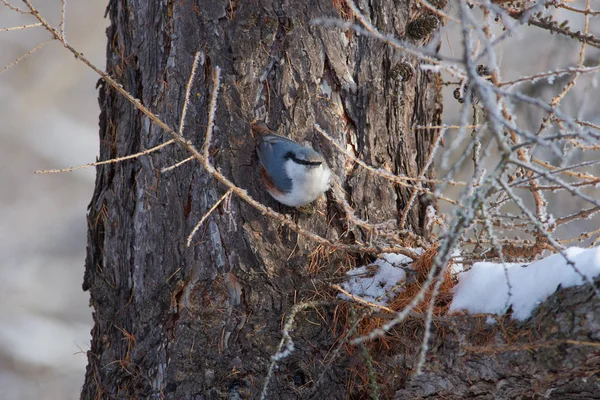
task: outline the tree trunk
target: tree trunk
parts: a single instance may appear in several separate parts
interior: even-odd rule
[[[331,360],[328,356],[343,330],[328,282],[339,276],[362,255],[330,250],[292,231],[235,197],[219,206],[203,224],[188,248],[185,240],[199,220],[227,190],[194,160],[165,173],[160,171],[190,156],[183,149],[173,145],[139,158],[98,167],[95,191],[89,209],[89,240],[83,289],[90,291],[95,323],[82,399],[133,398],[207,399],[258,398],[282,334],[282,321],[294,304],[330,298],[328,303],[298,313],[292,334],[296,349],[279,363],[268,388],[269,398],[340,398],[365,393],[350,384],[352,364],[364,360],[346,355]],[[190,102],[183,135],[200,148],[203,142],[212,85],[212,67],[222,68],[222,82],[211,149],[212,162],[225,176],[264,204],[295,219],[299,226],[329,238],[350,243],[372,239],[360,229],[347,230],[344,214],[331,195],[317,203],[317,211],[310,216],[274,202],[260,184],[249,122],[260,116],[274,131],[311,145],[324,155],[359,217],[374,222],[400,219],[413,190],[394,186],[350,162],[312,128],[316,122],[351,152],[376,168],[418,177],[428,158],[436,130],[412,130],[417,125],[439,125],[441,112],[439,76],[419,69],[417,61],[373,39],[340,30],[310,25],[314,18],[350,16],[338,1],[273,0],[253,1],[110,1],[106,71],[171,127],[178,127],[187,83],[195,51],[202,55]],[[111,88],[100,85],[100,160],[137,153],[171,139]],[[359,7],[381,32],[401,37],[413,12],[409,0],[362,1]],[[423,236],[425,205],[417,200],[408,215],[406,227]]]

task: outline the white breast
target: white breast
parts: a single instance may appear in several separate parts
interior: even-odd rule
[[[327,166],[323,165],[311,168],[288,160],[285,164],[285,168],[288,175],[292,180],[293,183],[291,191],[282,195],[272,195],[278,201],[289,206],[296,207],[305,205],[314,201],[322,194],[329,189],[330,183],[331,172]]]

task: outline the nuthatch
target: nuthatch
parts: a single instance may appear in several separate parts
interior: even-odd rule
[[[303,146],[285,137],[272,133],[264,123],[260,122],[252,125],[252,130],[258,137],[256,150],[261,164],[260,175],[268,192],[279,202],[289,206],[296,207],[302,206],[312,202],[329,189],[331,173],[322,156],[311,148]]]

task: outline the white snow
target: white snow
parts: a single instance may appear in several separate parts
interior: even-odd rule
[[[400,290],[394,290],[395,286],[401,281],[405,279],[406,273],[401,267],[410,267],[413,261],[412,259],[404,255],[389,253],[382,253],[381,259],[377,259],[374,263],[368,266],[361,266],[348,271],[349,280],[341,285],[343,288],[350,293],[367,301],[384,306],[388,305],[389,303]],[[349,298],[341,293],[338,297],[347,299]],[[422,249],[413,249],[416,253],[420,254]]]
[[[580,274],[585,275],[590,281],[600,274],[600,247],[589,249],[573,247],[563,252],[574,265],[570,265],[562,254],[556,254],[531,263],[499,263],[483,262],[475,263],[470,270],[462,272],[462,259],[458,250],[453,253],[455,260],[451,267],[454,275],[458,273],[459,283],[453,288],[454,295],[449,312],[464,311],[470,313],[503,315],[512,307],[512,317],[521,321],[529,318],[534,309],[556,291],[559,285],[564,288],[583,284],[584,280]],[[406,278],[405,268],[411,268],[413,260],[405,255],[384,253],[375,262],[369,265],[355,268],[347,272],[348,281],[342,284],[344,290],[367,301],[386,307],[402,290],[402,283]],[[339,298],[350,300],[345,294],[338,294]],[[423,249],[413,249],[414,253],[421,254]],[[488,323],[495,323],[494,318],[488,317]]]
[[[575,266],[569,265],[561,254],[555,254],[530,264],[506,264],[506,273],[502,264],[485,262],[475,263],[471,269],[459,275],[459,282],[454,289],[454,297],[450,307],[450,312],[464,310],[470,313],[486,313],[503,315],[511,305],[514,319],[524,320],[528,318],[535,307],[556,291],[558,286],[565,287],[580,285],[584,282],[581,276],[576,272],[575,268],[581,273],[591,279],[600,274],[600,247],[588,249],[574,247],[564,251],[570,261],[574,262]],[[507,274],[510,282],[510,294],[506,279]]]
[[[421,64],[420,67],[421,70],[426,71],[430,71],[435,73],[439,73],[442,71],[443,67],[444,66],[439,65],[425,64]]]

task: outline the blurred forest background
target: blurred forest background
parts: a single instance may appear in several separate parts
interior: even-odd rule
[[[4,400],[45,399],[77,399],[83,382],[92,320],[88,294],[82,291],[87,229],[85,215],[93,190],[95,170],[91,169],[55,175],[34,175],[33,171],[82,164],[94,161],[98,150],[98,108],[96,85],[98,76],[76,60],[56,42],[51,42],[0,75],[0,183],[0,344],[0,397]],[[107,1],[79,0],[67,3],[66,30],[69,42],[98,65],[105,66],[105,29],[108,23],[103,17]],[[0,69],[41,43],[50,39],[49,33],[40,27],[0,33]],[[0,28],[34,23],[33,18],[20,15],[0,4]],[[60,1],[34,1],[43,15],[56,25],[60,19]],[[13,5],[23,7],[16,0]]]
[[[98,148],[98,106],[95,85],[99,77],[75,59],[57,43],[51,42],[0,75],[0,180],[0,363],[0,397],[7,400],[36,399],[77,399],[83,381],[92,319],[87,294],[81,290],[86,246],[86,208],[92,196],[95,170],[91,169],[55,175],[33,175],[34,170],[69,167],[95,161]],[[522,26],[518,34],[504,44],[502,52],[503,80],[577,64],[580,47],[578,42],[537,29]],[[107,19],[103,18],[107,1],[80,0],[67,3],[66,34],[68,41],[96,65],[104,68]],[[594,123],[600,123],[597,73],[581,76],[577,86],[562,104],[563,111]],[[0,69],[49,38],[49,34],[41,27],[0,33]],[[456,25],[448,24],[442,31],[442,53],[460,54],[462,49],[455,33]],[[445,88],[444,124],[457,124],[459,105],[452,95],[455,84]],[[0,4],[0,28],[34,23],[33,18],[20,15]],[[562,80],[558,79],[553,83],[543,80],[530,85],[530,94],[549,100],[560,89]],[[57,25],[60,18],[60,0],[39,0],[34,3],[48,20]],[[555,18],[561,21],[569,17],[572,30],[580,29],[584,18],[566,14]],[[598,65],[599,51],[588,46],[586,66]],[[549,211],[557,207],[581,208],[577,201],[552,203]],[[526,109],[519,117],[531,121],[531,127],[538,126],[540,115],[529,115]],[[446,135],[444,151],[451,151],[452,131]],[[600,35],[597,19],[592,18],[591,33]],[[585,1],[571,3],[574,7],[585,8]],[[599,222],[581,221],[591,226]]]

